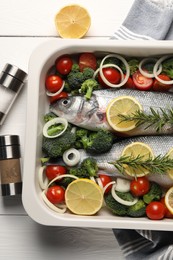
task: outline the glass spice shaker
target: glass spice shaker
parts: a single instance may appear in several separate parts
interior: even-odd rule
[[[1,192],[2,196],[10,196],[20,194],[22,193],[22,187],[21,172],[20,157],[21,159],[20,149],[20,145],[19,136],[17,135],[3,135],[1,136],[0,137],[0,170],[1,188]]]
[[[7,115],[10,110],[20,91],[24,85],[27,77],[27,75],[24,71],[13,65],[7,63],[0,74],[0,125],[2,125]]]

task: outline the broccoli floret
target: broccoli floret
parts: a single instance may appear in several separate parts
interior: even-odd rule
[[[80,166],[78,167],[71,167],[69,170],[69,174],[74,175],[80,178],[90,178],[90,174],[89,173],[84,167]]]
[[[63,91],[67,92],[68,93],[72,92],[71,91],[70,85],[69,84],[67,80],[65,82]]]
[[[86,145],[84,144],[87,144],[88,135],[90,131],[86,129],[81,128],[77,128],[76,133],[76,138],[75,147],[79,149],[86,149]]]
[[[82,128],[77,128],[76,131],[76,139],[79,140],[85,136],[87,136],[89,132],[89,130]]]
[[[139,200],[133,205],[128,207],[127,214],[128,216],[133,217],[140,217],[145,216],[146,212],[146,205],[143,200],[139,199],[141,200]]]
[[[85,149],[88,153],[95,154],[99,154],[107,152],[111,149],[114,142],[115,142],[115,138],[114,134],[106,130],[99,129],[97,132],[88,130],[86,129],[78,128],[76,131],[76,147]]]
[[[57,117],[53,112],[49,112],[45,114],[43,118],[43,119],[45,123]]]
[[[85,80],[90,79],[92,78],[94,74],[94,70],[91,68],[87,68],[89,67],[85,68],[84,67],[83,72],[84,78]]]
[[[71,72],[79,72],[80,70],[79,65],[76,63],[75,63],[72,65]]]
[[[126,201],[133,201],[134,200],[134,196],[129,192],[122,192],[116,191],[117,196]]]
[[[114,137],[113,133],[109,132],[110,131],[100,129],[96,132],[90,133],[88,139],[86,141],[85,148],[88,153],[95,154],[99,154],[107,152],[111,149],[114,142]],[[84,141],[83,142],[84,144]]]
[[[93,177],[97,176],[98,168],[98,167],[97,163],[95,159],[91,157],[87,157],[89,158],[84,159],[81,164],[80,166],[85,170],[88,172],[90,177],[93,176]]]
[[[92,78],[93,79],[88,79],[83,82],[80,89],[80,93],[84,95],[87,100],[89,100],[91,98],[92,94],[92,93],[94,90],[98,90],[99,88],[99,84],[96,80]]]
[[[68,169],[68,174],[76,176],[80,178],[85,178],[89,179],[90,177],[97,176],[97,166],[95,160],[91,158],[87,158],[82,162],[80,166],[72,167]],[[73,179],[68,177],[66,177],[61,180],[60,184],[66,187],[67,187],[70,182],[74,180]]]
[[[48,138],[43,136],[42,145],[42,151],[49,157],[55,158],[58,157],[62,156],[65,151],[73,146],[76,140],[76,138],[75,133],[73,133],[70,131],[66,130],[63,134],[57,137],[53,138]]]
[[[86,171],[87,170],[81,167],[72,167],[68,169],[68,174],[76,176],[80,178],[90,178],[90,176],[88,172]],[[64,177],[60,182],[59,180],[59,184],[65,186],[63,187],[67,187],[74,179],[73,179],[69,177]]]
[[[143,196],[143,201],[148,204],[152,201],[159,201],[161,199],[163,191],[162,190],[161,186],[158,184],[154,182],[152,182],[150,186],[150,189],[148,193],[144,195]]]
[[[84,81],[85,81],[83,73],[78,71],[76,72],[71,71],[67,76],[67,80],[70,88],[73,90],[80,89],[81,86]]]
[[[111,210],[112,213],[119,216],[123,216],[127,215],[128,206],[120,204],[120,203],[115,200],[112,196],[111,192],[107,194],[104,197],[105,202],[107,207]]]

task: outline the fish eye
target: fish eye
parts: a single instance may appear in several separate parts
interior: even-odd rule
[[[62,99],[62,105],[67,106],[69,102],[69,100],[68,99],[64,99],[63,101]]]

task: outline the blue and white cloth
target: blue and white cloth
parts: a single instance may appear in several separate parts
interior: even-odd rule
[[[173,40],[173,0],[135,0],[134,3],[122,25],[114,33],[111,38],[117,40],[139,40],[137,39],[146,40]]]
[[[113,34],[110,39],[115,40],[173,40],[173,0],[135,0],[134,3],[122,25]],[[114,234],[119,244],[124,255],[125,259],[132,260],[173,260],[173,232],[165,231],[137,230],[125,229],[113,229]]]

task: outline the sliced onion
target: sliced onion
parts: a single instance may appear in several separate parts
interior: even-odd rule
[[[167,81],[165,81],[159,78],[157,74],[158,69],[161,63],[165,60],[173,56],[167,55],[165,56],[164,56],[159,59],[158,60],[154,66],[153,71],[153,73],[156,79],[160,82],[166,85],[172,85],[173,84],[173,80]]]
[[[62,157],[64,162],[69,166],[73,166],[77,165],[80,161],[80,153],[77,149],[73,148],[70,148],[70,149],[64,152]]]
[[[47,177],[43,175],[46,175],[44,173],[44,169],[45,171],[46,166],[41,166],[43,167],[40,167],[38,175],[39,186],[40,184],[41,189],[44,189],[42,190],[46,189],[47,186],[49,181]]]
[[[101,189],[103,189],[103,185],[100,178],[96,178],[96,180]]]
[[[96,181],[94,177],[92,176],[91,175],[90,180],[91,180],[96,183]]]
[[[118,202],[123,205],[130,206],[131,206],[137,203],[138,199],[139,198],[134,198],[134,200],[132,201],[126,201],[121,198],[117,195],[115,191],[116,187],[116,184],[113,184],[111,191],[111,193],[114,199]]]
[[[47,205],[47,206],[56,212],[64,214],[67,209],[67,206],[65,205],[57,205],[57,204],[55,205],[50,202],[47,198],[46,193],[45,195],[46,191],[43,191],[41,194],[41,196],[43,200]]]
[[[107,188],[111,185],[115,185],[116,187],[116,182],[114,181],[110,181],[112,182],[107,183],[103,189],[103,194],[104,194]]]
[[[124,192],[129,192],[130,190],[130,181],[123,178],[119,178],[119,176],[116,180],[117,184],[115,188],[117,190],[115,191]]]
[[[68,174],[62,174],[64,175],[60,175],[51,180],[46,188],[47,189],[51,184],[57,180],[67,177],[75,179],[78,179],[78,177],[74,175]]]
[[[142,67],[143,65],[148,63],[151,62],[155,62],[156,64],[157,60],[156,58],[145,58],[141,60],[139,64],[139,70],[142,75],[148,78],[152,78],[155,77],[154,73],[149,73],[142,69]],[[159,75],[161,73],[162,69],[162,65],[161,64],[158,66],[157,75]]]
[[[44,125],[43,130],[43,135],[48,138],[54,138],[59,136],[65,132],[67,128],[68,124],[68,122],[65,118],[57,117],[55,118],[54,118],[50,120]],[[47,131],[49,127],[55,124],[59,124],[59,123],[64,125],[64,129],[60,132],[55,135],[50,136],[50,135],[47,134]]]
[[[130,75],[130,69],[128,64],[126,60],[121,55],[115,54],[110,54],[106,56],[102,59],[100,66],[100,71],[99,69],[100,75],[105,84],[107,84],[109,87],[116,88],[123,86],[127,81]],[[105,77],[103,73],[103,70],[102,69],[104,65],[103,65],[105,60],[110,57],[114,57],[117,58],[123,62],[125,66],[126,70],[126,74],[122,81],[118,84],[113,84],[108,81]],[[108,65],[110,66],[109,63]],[[114,66],[116,66],[115,64]]]
[[[46,91],[47,96],[48,96],[52,97],[57,95],[61,93],[64,88],[65,82],[64,80],[62,86],[57,92],[51,93],[53,92]]]

